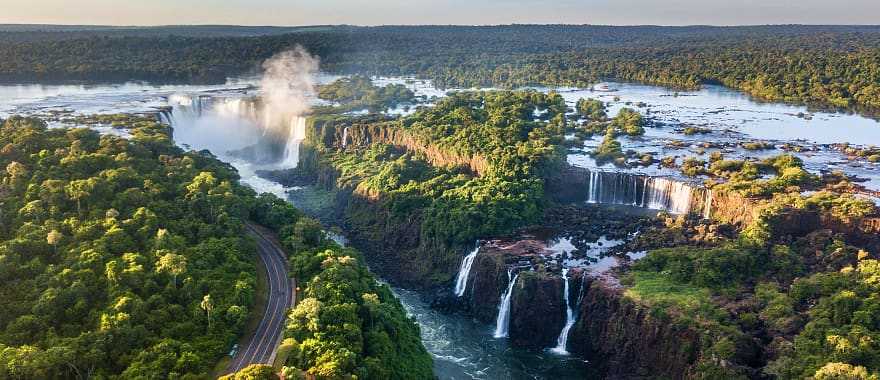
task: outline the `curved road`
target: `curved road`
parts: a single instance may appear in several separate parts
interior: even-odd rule
[[[254,238],[257,244],[259,258],[267,275],[269,287],[269,294],[264,314],[253,336],[248,339],[245,343],[240,345],[229,366],[227,372],[234,373],[252,364],[266,364],[271,365],[282,336],[287,309],[291,307],[294,296],[292,281],[288,278],[286,256],[276,240],[261,227],[249,223],[245,225],[249,235]]]

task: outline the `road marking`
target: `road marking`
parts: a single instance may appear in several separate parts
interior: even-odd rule
[[[258,236],[258,254],[263,262],[266,269],[269,286],[269,295],[263,319],[262,318],[254,335],[249,343],[247,348],[235,363],[232,368],[232,372],[236,372],[240,370],[245,362],[251,363],[256,349],[254,346],[255,338],[259,335],[261,330],[265,332],[267,328],[265,316],[267,312],[268,314],[272,305],[272,296],[274,293],[274,284],[271,275],[269,259],[270,259],[271,255],[264,255],[264,248],[259,240],[264,240],[265,238],[255,231],[250,225],[246,225],[246,228]]]

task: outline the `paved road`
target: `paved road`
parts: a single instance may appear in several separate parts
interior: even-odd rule
[[[248,233],[256,240],[259,258],[267,275],[269,287],[269,295],[265,312],[254,335],[245,343],[240,345],[228,368],[229,373],[236,372],[251,364],[271,364],[274,359],[276,351],[281,339],[287,310],[291,305],[294,293],[292,283],[287,274],[287,265],[284,253],[276,241],[265,229],[248,223],[246,227]]]

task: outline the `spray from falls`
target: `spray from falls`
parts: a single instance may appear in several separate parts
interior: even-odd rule
[[[519,274],[514,275],[511,279],[512,273],[509,269],[508,274],[509,283],[507,289],[501,297],[501,302],[499,306],[499,311],[496,320],[496,328],[494,334],[494,338],[503,338],[508,336],[508,331],[510,315],[510,304],[514,286],[517,280]]]
[[[480,248],[479,243],[475,249],[466,256],[462,261],[459,272],[457,277],[455,286],[454,291],[457,297],[462,297],[465,292],[470,271],[475,258]]]
[[[567,315],[566,322],[557,340],[557,346],[551,349],[551,352],[561,355],[569,355],[568,351],[566,350],[568,335],[570,330],[575,322],[574,311],[569,300],[569,293],[568,268],[563,268],[562,273],[562,277],[564,284],[564,291],[563,295],[566,306],[566,311]]]
[[[285,168],[297,166],[299,155],[299,145],[305,139],[306,121],[305,115],[310,109],[310,97],[314,92],[314,78],[318,70],[318,61],[301,47],[275,55],[263,63],[264,72],[259,82],[259,94],[174,94],[167,97],[172,112],[160,112],[159,119],[174,127],[176,141],[196,149],[209,149],[219,157],[248,148],[247,161],[259,164],[276,164]]]
[[[308,111],[310,107],[308,96],[314,93],[314,78],[318,71],[319,61],[301,47],[277,54],[263,64],[264,74],[260,82],[262,92],[262,116],[264,128],[277,134],[286,137],[284,155],[281,161],[282,165],[289,167],[295,167],[298,162],[299,145],[305,137],[306,120],[304,116]]]

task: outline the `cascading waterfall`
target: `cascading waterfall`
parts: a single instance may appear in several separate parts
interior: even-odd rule
[[[569,293],[568,268],[563,268],[562,273],[562,277],[564,284],[564,298],[566,306],[566,312],[567,314],[566,323],[561,332],[557,340],[557,346],[551,349],[551,352],[561,355],[569,355],[568,351],[566,350],[568,334],[575,322],[574,311],[569,300]]]
[[[342,148],[346,148],[347,144],[347,141],[349,133],[349,127],[345,127],[343,131],[342,146]]]
[[[706,219],[711,219],[711,208],[713,200],[713,194],[712,190],[706,189],[704,194],[705,200],[705,204],[703,210],[703,218]]]
[[[510,315],[510,305],[514,284],[515,284],[519,274],[514,275],[511,279],[512,274],[511,270],[508,270],[508,275],[509,283],[507,289],[501,297],[501,302],[499,306],[499,311],[496,320],[496,328],[494,334],[494,338],[504,338],[508,336],[508,331]]]
[[[591,170],[589,177],[587,203],[627,205],[659,210],[664,210],[674,214],[685,214],[694,209],[693,200],[694,191],[699,191],[696,187],[686,182],[660,177],[652,177],[635,174],[595,171]],[[710,203],[701,206],[704,215],[708,213],[707,209]]]
[[[479,243],[475,249],[466,256],[462,261],[459,272],[458,274],[454,291],[457,297],[462,297],[465,292],[470,271],[475,258],[480,248]]]
[[[590,171],[590,181],[588,185],[589,192],[588,195],[588,203],[599,203],[599,188],[598,188],[600,181],[599,177],[600,173],[597,171]]]
[[[165,116],[166,122],[170,125],[186,125],[193,122],[204,114],[205,111],[211,108],[212,99],[208,96],[183,94],[173,94],[167,97],[168,104],[172,106],[172,111]]]
[[[307,119],[303,116],[295,116],[291,118],[289,136],[285,147],[284,156],[282,162],[282,166],[290,168],[294,168],[298,165],[299,157],[299,149],[301,142],[305,139],[306,123]]]
[[[305,136],[307,118],[300,115],[295,115],[285,119],[283,114],[270,107],[261,106],[257,98],[241,98],[223,97],[215,98],[205,95],[174,94],[168,97],[168,102],[172,107],[170,111],[160,111],[158,120],[173,126],[178,130],[196,125],[199,119],[210,117],[211,121],[202,124],[213,124],[217,121],[224,120],[231,123],[239,123],[238,130],[246,127],[258,129],[255,136],[275,136],[274,140],[283,142],[283,149],[282,156],[274,158],[282,167],[289,168],[297,166],[299,158],[299,147]]]

